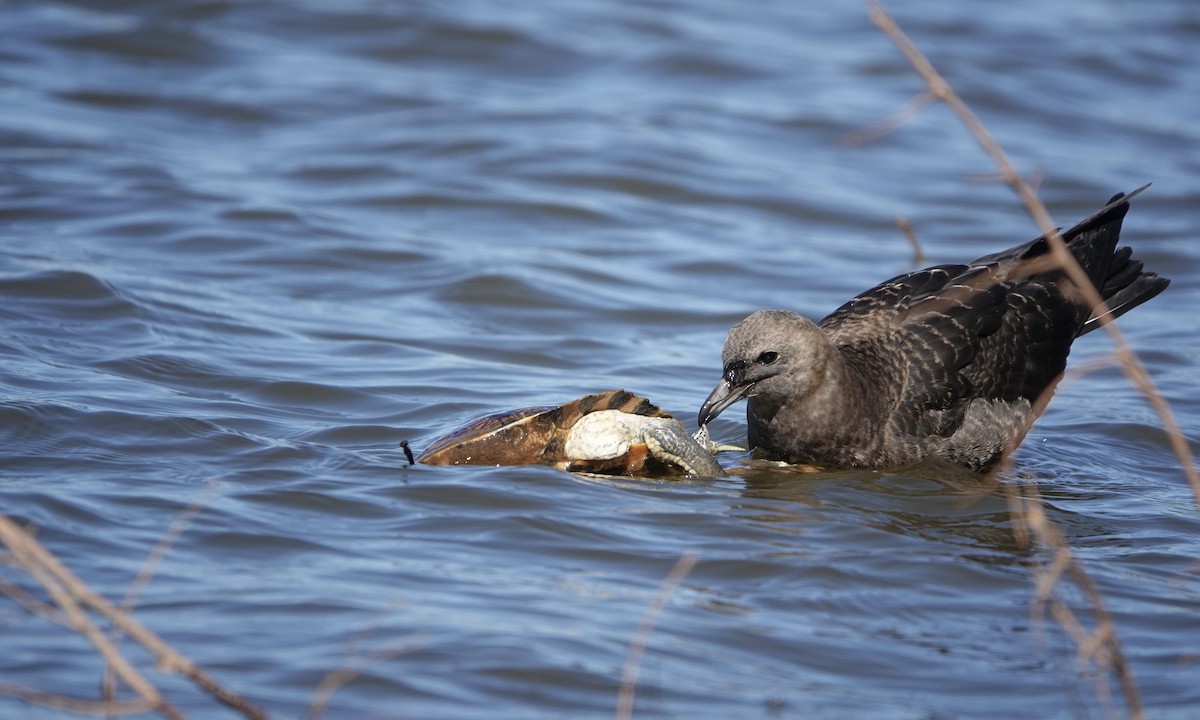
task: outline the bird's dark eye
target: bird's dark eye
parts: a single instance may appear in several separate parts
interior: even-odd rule
[[[767,351],[762,353],[756,358],[756,363],[764,365],[769,365],[775,363],[780,357],[779,353],[772,351]]]

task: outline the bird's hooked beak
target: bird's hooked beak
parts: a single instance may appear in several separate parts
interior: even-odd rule
[[[717,385],[704,402],[699,413],[699,425],[703,427],[730,406],[747,396],[754,387],[754,383],[735,383],[732,378],[726,377],[721,383]]]

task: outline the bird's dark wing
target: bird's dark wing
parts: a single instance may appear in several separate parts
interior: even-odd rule
[[[949,280],[945,287],[914,302],[895,316],[895,345],[903,350],[910,369],[892,422],[906,433],[948,435],[957,429],[969,404],[975,400],[1001,402],[1025,412],[1062,375],[1072,342],[1090,315],[1090,307],[1051,256],[1049,240],[1043,237],[1011,249],[979,258],[964,272]],[[1129,205],[1118,203],[1061,234],[1072,252],[1095,283],[1103,288],[1115,264],[1114,288],[1134,277],[1126,277],[1129,258],[1113,256],[1121,222]]]
[[[974,365],[964,369],[973,386],[976,397],[1013,403],[1023,399],[1034,405],[1043,393],[1054,385],[1064,370],[1071,345],[1087,312],[1054,284],[1028,282],[1015,285],[1006,296],[1007,310],[997,331],[982,339]]]
[[[822,320],[819,325],[834,344],[859,344],[880,338],[892,330],[897,317],[909,308],[911,304],[936,293],[944,288],[955,277],[967,270],[967,265],[949,264],[936,266],[896,276],[854,297]]]
[[[1052,257],[1048,238],[1043,237],[1015,249],[980,259],[995,263],[1011,287],[1006,297],[1007,310],[998,329],[982,340],[976,362],[968,371],[979,397],[1013,402],[1022,398],[1032,403],[1053,386],[1064,370],[1073,339],[1099,325],[1091,306]],[[1158,294],[1168,282],[1151,273],[1144,273],[1128,248],[1117,249],[1122,221],[1129,209],[1128,198],[1140,191],[1127,196],[1118,193],[1103,209],[1062,233],[1062,238],[1106,303],[1111,303],[1109,313],[1115,317]]]
[[[857,296],[819,323],[873,398],[886,405],[877,409],[887,419],[892,433],[908,438],[945,437],[957,430],[967,405],[976,395],[975,380],[967,370],[976,360],[983,339],[997,331],[1007,311],[1005,299],[1010,287],[1004,280],[1005,263],[999,253],[990,264],[941,265],[897,276]]]
[[[975,267],[954,277],[944,288],[915,302],[896,316],[889,341],[904,372],[897,376],[899,387],[896,405],[889,417],[893,430],[910,437],[949,436],[959,427],[968,404],[980,394],[980,387],[974,373],[984,342],[1002,326],[1007,313],[1006,299],[1011,288],[995,265]]]

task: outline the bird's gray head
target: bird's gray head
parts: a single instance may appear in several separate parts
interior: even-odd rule
[[[822,377],[833,348],[824,334],[813,321],[793,312],[780,310],[765,310],[756,312],[737,324],[730,330],[722,351],[723,378],[701,407],[699,422],[703,426],[740,399],[757,395],[802,396],[812,390]]]

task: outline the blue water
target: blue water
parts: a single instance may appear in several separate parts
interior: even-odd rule
[[[934,107],[866,146],[843,141],[901,108],[923,85],[858,3],[564,2],[264,3],[166,1],[0,3],[0,505],[100,593],[119,601],[158,540],[191,502],[202,505],[141,592],[136,617],[274,717],[302,717],[325,673],[346,666],[362,673],[332,697],[326,717],[541,718],[612,716],[631,638],[666,573],[687,552],[699,558],[657,618],[639,674],[635,718],[1064,718],[1122,716],[1105,705],[1065,632],[1033,611],[1032,564],[1049,556],[1015,542],[1004,495],[967,478],[755,468],[732,456],[732,477],[668,483],[585,478],[542,468],[406,468],[398,442],[416,445],[481,414],[622,387],[647,396],[689,424],[717,378],[725,331],[755,308],[784,307],[817,316],[914,262],[894,219],[909,217],[931,263],[966,260],[1034,237],[1036,227],[947,108]],[[1124,234],[1150,268],[1173,278],[1169,290],[1120,322],[1196,450],[1200,420],[1194,311],[1200,304],[1200,54],[1200,4],[1017,0],[1003,4],[937,2],[895,9],[899,21],[975,109],[1064,226],[1090,214],[1115,192],[1154,182],[1129,213]],[[1076,344],[1071,375],[1017,457],[1016,475],[1038,481],[1048,510],[1102,590],[1151,719],[1196,717],[1198,508],[1154,412],[1112,363],[1110,341],[1097,332]],[[95,698],[102,665],[83,639],[2,600],[0,681]],[[159,672],[125,640],[131,656],[190,717],[235,717],[180,678]],[[0,717],[61,718],[65,713],[0,697]],[[731,409],[712,427],[719,440],[744,441],[741,413]],[[2,576],[32,591],[28,577],[8,566]],[[1080,592],[1064,586],[1063,597],[1083,613]]]

